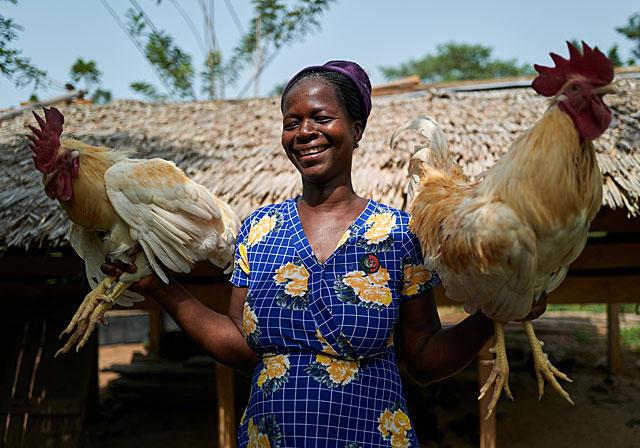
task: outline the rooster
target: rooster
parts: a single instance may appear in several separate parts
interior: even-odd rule
[[[70,244],[85,262],[86,272],[92,291],[87,295],[62,335],[71,333],[67,343],[55,354],[65,353],[76,344],[76,352],[85,344],[98,322],[104,321],[104,313],[117,303],[125,306],[143,298],[127,289],[132,283],[155,272],[166,284],[169,279],[162,266],[177,272],[189,272],[197,261],[208,260],[221,268],[228,268],[233,258],[234,242],[240,223],[232,209],[202,186],[189,179],[174,163],[160,159],[131,159],[132,151],[116,151],[103,147],[94,147],[72,139],[61,139],[64,117],[56,108],[44,108],[44,119],[34,112],[39,128],[29,126],[34,135],[29,135],[35,167],[42,173],[45,192],[52,199],[57,199],[71,221]],[[123,271],[114,276],[105,276],[99,268],[106,260]]]
[[[409,129],[418,130],[429,142],[412,156],[410,167],[412,200],[411,205],[411,228],[419,238],[428,268],[440,273],[447,297],[464,303],[465,310],[471,314],[479,310],[494,321],[495,339],[493,368],[480,393],[479,400],[493,387],[487,418],[491,415],[503,389],[509,398],[513,399],[508,383],[509,368],[504,341],[504,323],[523,318],[530,312],[533,304],[560,284],[567,273],[569,264],[577,258],[586,244],[588,229],[600,207],[602,199],[602,179],[592,141],[605,132],[611,120],[611,112],[603,101],[603,94],[616,93],[611,84],[614,74],[613,65],[600,50],[584,43],[582,52],[569,42],[569,60],[551,52],[554,67],[534,65],[538,75],[531,85],[536,92],[551,99],[542,118],[514,141],[509,151],[477,182],[471,182],[453,160],[447,146],[446,138],[434,120],[423,116],[397,130],[391,138],[392,148],[399,133]],[[532,348],[539,398],[543,395],[545,378],[568,402],[573,403],[556,378],[572,381],[550,362],[534,332],[531,321],[523,320],[523,325]]]

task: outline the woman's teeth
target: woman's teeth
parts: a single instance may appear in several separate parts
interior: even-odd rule
[[[302,156],[311,155],[316,154],[322,152],[327,149],[328,149],[329,145],[325,145],[323,146],[319,146],[302,150],[298,151],[299,155]]]

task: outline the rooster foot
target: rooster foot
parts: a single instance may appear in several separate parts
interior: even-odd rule
[[[542,398],[544,391],[545,378],[554,389],[570,403],[574,404],[568,392],[564,390],[557,380],[556,377],[568,382],[573,382],[567,375],[560,371],[549,361],[548,356],[542,349],[544,343],[536,337],[533,326],[531,321],[522,321],[523,327],[531,345],[534,363],[535,372],[538,385],[538,400]]]
[[[491,372],[485,383],[481,388],[478,400],[481,400],[489,391],[493,385],[493,389],[491,399],[487,407],[487,412],[485,420],[490,418],[496,405],[503,388],[506,396],[513,401],[513,396],[510,390],[508,382],[509,372],[509,366],[506,353],[506,349],[504,337],[504,325],[499,323],[494,323],[495,333],[495,346],[488,350],[495,355],[495,360],[485,361],[483,362],[493,364]]]
[[[104,314],[114,305],[116,301],[128,287],[131,283],[119,281],[112,277],[106,277],[95,289],[88,294],[74,315],[71,321],[65,330],[60,334],[60,339],[63,335],[71,333],[71,335],[66,343],[55,355],[55,357],[67,352],[75,345],[77,353],[86,343],[93,332],[97,323],[100,322],[105,323]]]

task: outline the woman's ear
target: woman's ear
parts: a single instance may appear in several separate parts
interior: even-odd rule
[[[355,120],[353,121],[354,141],[354,145],[356,148],[358,143],[361,139],[363,134],[364,128],[364,127],[361,120]]]

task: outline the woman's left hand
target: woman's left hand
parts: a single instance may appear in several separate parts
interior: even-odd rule
[[[543,291],[543,293],[537,302],[533,306],[531,310],[528,315],[521,319],[515,320],[519,322],[527,320],[532,320],[536,319],[542,315],[546,311],[547,301],[547,293]]]

